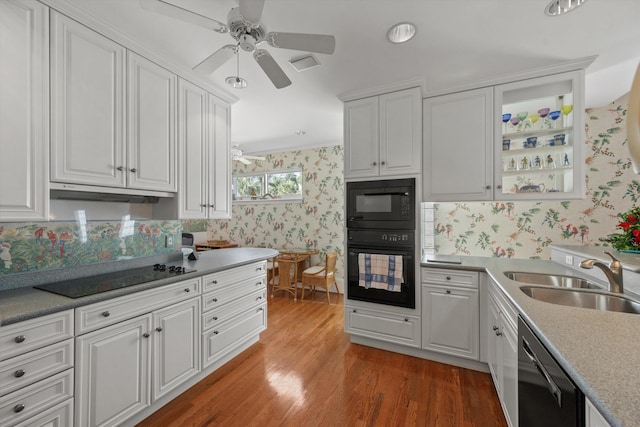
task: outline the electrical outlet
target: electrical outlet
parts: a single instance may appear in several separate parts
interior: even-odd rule
[[[168,246],[172,247],[173,245],[173,237],[171,236],[167,236],[166,243],[167,241],[167,246]]]
[[[569,255],[566,255],[565,258],[565,263],[569,265],[573,265],[573,256]]]

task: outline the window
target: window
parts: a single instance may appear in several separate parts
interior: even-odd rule
[[[268,171],[259,173],[245,174],[238,174],[233,176],[233,200],[238,202],[253,201],[265,201],[278,200],[290,202],[295,201],[302,201],[302,169],[296,169],[294,170]]]

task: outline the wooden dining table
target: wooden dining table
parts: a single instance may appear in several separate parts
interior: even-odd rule
[[[289,292],[294,296],[295,301],[297,298],[297,284],[301,279],[302,273],[307,266],[307,261],[314,255],[319,253],[319,251],[310,249],[298,248],[288,248],[284,249],[276,249],[280,252],[277,257],[279,282],[272,284],[272,296],[274,291],[281,290]],[[291,270],[292,266],[294,270],[293,279],[291,281]]]

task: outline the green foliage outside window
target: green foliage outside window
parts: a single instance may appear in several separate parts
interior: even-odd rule
[[[271,200],[275,199],[292,200],[302,200],[302,170],[288,170],[286,171],[274,171],[261,173],[236,175],[233,178],[233,199],[237,201],[256,200]]]

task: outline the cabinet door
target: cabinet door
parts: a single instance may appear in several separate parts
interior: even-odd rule
[[[380,132],[379,145],[380,175],[417,174],[421,173],[422,139],[422,111],[421,92],[419,88],[413,88],[379,96],[379,116]]]
[[[178,197],[179,201],[179,219],[207,219],[207,194],[208,190],[207,173],[208,164],[207,137],[207,92],[201,88],[179,78],[178,133],[179,158],[181,163],[180,180]]]
[[[450,201],[491,200],[492,193],[493,98],[492,87],[424,99],[424,134],[423,179],[424,201]]]
[[[489,329],[487,333],[488,340],[487,347],[488,364],[498,396],[502,401],[502,397],[503,388],[502,384],[503,380],[502,365],[502,346],[500,338],[502,334],[501,328],[500,311],[494,299],[489,294],[488,301],[488,308],[487,312],[488,320],[487,325]]]
[[[128,188],[173,192],[177,191],[176,174],[177,157],[176,152],[176,88],[177,76],[156,64],[141,57],[132,52],[128,52],[128,107],[127,172],[126,172]]]
[[[419,348],[421,339],[419,318],[413,316],[356,308],[345,306],[345,331],[350,334],[362,336],[389,342]]]
[[[474,289],[463,289],[452,287],[444,287],[429,285],[422,285],[422,345],[424,349],[460,356],[477,360],[479,356],[479,314],[478,291]]]
[[[503,334],[501,337],[503,373],[503,390],[501,398],[507,421],[510,426],[515,426],[518,422],[518,341],[517,331],[509,324],[506,318],[502,318],[501,312],[501,319],[503,326]]]
[[[231,218],[231,180],[230,125],[230,110],[228,105],[209,93],[209,129],[208,182],[209,186],[208,197],[208,217],[213,219],[226,218]]]
[[[124,187],[126,182],[124,110],[125,90],[125,48],[59,13],[51,11],[51,157],[51,181],[119,187]]]
[[[153,390],[152,401],[156,400],[198,372],[200,363],[200,333],[199,298],[195,298],[185,302],[171,306],[153,313],[154,339],[153,376]]]
[[[344,156],[345,160],[344,178],[371,177],[379,176],[379,111],[378,96],[354,101],[346,102],[344,106],[345,146]]]
[[[145,315],[76,338],[76,417],[77,425],[88,426],[116,425],[143,409],[149,405],[150,352],[151,342],[150,337],[151,315]]]
[[[49,173],[49,82],[48,74],[49,58],[48,8],[34,0],[10,0],[0,2],[0,80],[0,115],[2,122],[0,129],[0,221],[48,220],[49,193],[48,189]]]

